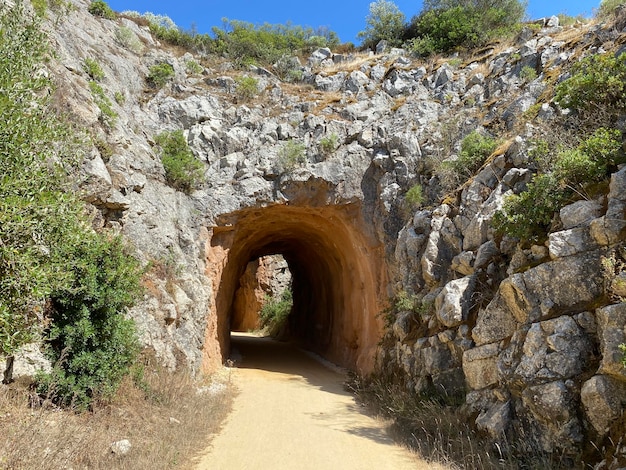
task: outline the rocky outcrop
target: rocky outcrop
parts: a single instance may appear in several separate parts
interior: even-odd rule
[[[259,330],[261,326],[259,314],[264,305],[272,298],[279,299],[285,290],[290,288],[291,282],[291,274],[287,263],[281,255],[273,255],[263,257],[248,263],[243,275],[239,278],[239,286],[235,293],[235,299],[233,303],[233,313],[230,327],[232,331],[252,331]]]
[[[129,313],[136,320],[142,339],[166,365],[209,371],[228,355],[230,327],[247,329],[260,303],[257,287],[265,282],[247,268],[268,255],[282,255],[292,275],[295,311],[289,330],[312,349],[358,372],[400,373],[411,391],[465,395],[465,409],[478,428],[500,439],[524,422],[544,449],[577,456],[588,441],[600,442],[618,426],[624,408],[626,378],[618,345],[626,341],[622,251],[626,235],[626,167],[612,174],[609,190],[562,208],[544,244],[523,243],[494,233],[491,221],[507,195],[523,191],[537,169],[529,154],[529,142],[563,113],[547,96],[548,78],[565,74],[564,65],[583,54],[613,47],[617,32],[599,25],[581,26],[581,31],[565,31],[551,20],[548,29],[522,31],[517,42],[504,49],[487,48],[476,58],[424,63],[397,49],[380,55],[349,57],[318,49],[302,68],[305,84],[287,86],[266,69],[237,71],[227,64],[211,65],[198,74],[188,73],[186,62],[206,63],[201,55],[179,54],[158,43],[145,28],[127,19],[108,20],[88,15],[86,0],[71,0],[74,7],[49,30],[59,60],[50,65],[57,84],[57,106],[91,131],[95,144],[84,160],[82,190],[100,225],[119,231],[132,243],[140,260],[152,267],[145,278],[146,298]],[[189,195],[169,187],[153,139],[163,130],[182,130],[196,158],[204,164],[205,182]],[[469,181],[458,185],[436,170],[443,160],[456,160],[462,138],[474,130],[505,133],[508,138]],[[95,59],[106,73],[102,85],[118,116],[115,124],[104,124],[81,65],[85,58]],[[403,292],[420,300],[418,308],[399,311],[386,331],[380,315],[394,293]],[[150,65],[167,61],[176,70],[174,80],[158,91],[145,81]],[[245,73],[258,79],[259,96],[244,104],[235,98],[235,77]],[[404,202],[406,191],[420,182],[427,200],[417,211]],[[301,153],[290,163],[284,159],[291,141]],[[137,39],[140,48],[120,40],[120,31]],[[521,71],[531,67],[538,76],[528,83]],[[336,143],[330,151],[321,143],[327,138]]]

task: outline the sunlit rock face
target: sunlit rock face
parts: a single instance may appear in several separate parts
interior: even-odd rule
[[[231,331],[243,332],[260,330],[261,326],[259,314],[264,305],[271,299],[280,299],[284,291],[291,288],[292,278],[287,261],[280,255],[270,255],[261,257],[248,263],[243,275],[239,278],[239,286],[236,290],[230,327]]]

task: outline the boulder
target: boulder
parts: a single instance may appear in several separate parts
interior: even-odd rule
[[[602,437],[606,435],[612,423],[621,416],[626,405],[626,383],[613,377],[604,375],[596,375],[585,382],[581,390],[581,400],[584,406],[586,416],[596,432]]]
[[[526,383],[540,382],[548,380],[563,380],[575,377],[582,373],[591,360],[592,350],[592,342],[571,316],[563,316],[552,320],[532,324],[526,336],[523,346],[523,355],[514,373],[516,377]]]
[[[613,376],[626,381],[626,369],[623,364],[623,353],[620,349],[620,344],[626,344],[626,303],[618,303],[620,304],[610,305],[596,310],[596,315],[598,331],[598,336],[600,344],[601,362],[597,373]]]
[[[474,390],[480,390],[498,383],[497,360],[500,349],[498,344],[489,344],[481,346],[463,352],[462,365],[468,386]]]
[[[474,290],[475,280],[473,276],[468,276],[463,278],[451,281],[445,285],[435,301],[435,309],[437,317],[441,323],[448,327],[454,327],[459,325],[466,320],[471,306],[471,300]]]

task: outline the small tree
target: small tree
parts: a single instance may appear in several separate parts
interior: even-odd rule
[[[188,194],[201,186],[204,179],[204,165],[200,161],[196,159],[188,145],[187,141],[181,129],[176,131],[164,132],[156,136],[155,140],[160,149],[161,160],[164,168],[167,182],[173,187]]]
[[[399,46],[405,29],[405,16],[393,2],[385,0],[379,0],[369,4],[369,14],[366,18],[366,29],[358,33],[358,37],[363,40],[363,45],[369,47],[375,46],[380,40],[386,40],[391,46]]]
[[[407,32],[407,37],[418,39],[419,51],[423,53],[436,51],[443,52],[460,47],[472,47],[480,45],[493,38],[509,34],[523,18],[526,10],[526,3],[518,0],[425,0],[424,5],[424,10],[417,16],[413,18]]]

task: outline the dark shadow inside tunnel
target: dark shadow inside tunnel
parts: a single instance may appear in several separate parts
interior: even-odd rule
[[[282,255],[291,275],[291,288],[293,295],[293,306],[288,321],[289,338],[303,346],[342,366],[363,371],[370,371],[373,367],[374,356],[381,329],[378,313],[381,284],[386,280],[383,246],[367,238],[358,207],[347,205],[316,208],[277,205],[264,208],[243,210],[222,219],[222,225],[214,229],[211,245],[216,260],[221,255],[221,270],[215,291],[215,306],[217,313],[216,332],[222,356],[227,358],[231,331],[241,329],[242,311],[254,309],[251,296],[242,291],[246,282],[245,276],[250,264],[270,255]]]

